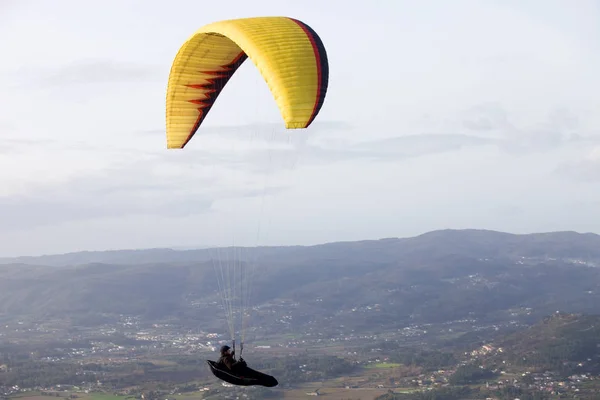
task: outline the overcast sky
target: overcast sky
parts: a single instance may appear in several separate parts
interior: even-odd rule
[[[441,228],[484,228],[518,233],[563,230],[600,232],[600,8],[598,1],[508,0],[403,1],[305,0],[156,1],[0,0],[0,256],[48,254],[80,250],[243,244],[308,244],[332,241],[410,236]],[[167,150],[165,135],[165,90],[171,62],[182,43],[200,26],[220,19],[282,14],[303,20],[319,33],[327,49],[330,66],[330,85],[324,106],[311,129],[286,132],[274,99],[249,60],[230,82],[193,140],[184,150]]]

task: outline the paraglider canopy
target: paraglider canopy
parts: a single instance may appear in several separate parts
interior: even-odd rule
[[[253,17],[215,22],[200,28],[182,45],[173,62],[168,83],[166,104],[167,149],[181,149],[189,142],[204,120],[225,85],[247,58],[252,60],[269,86],[288,129],[306,128],[311,124],[321,109],[327,92],[329,71],[327,55],[323,43],[314,30],[301,21],[286,17]]]

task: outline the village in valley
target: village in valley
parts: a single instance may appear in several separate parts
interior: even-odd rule
[[[492,356],[499,357],[500,365],[489,369],[489,377],[479,381],[478,386],[490,392],[501,390],[533,390],[556,395],[577,393],[590,387],[600,376],[589,372],[561,377],[556,371],[532,371],[526,368],[520,370],[502,360],[503,348],[488,343],[465,353],[456,365],[424,371],[419,368],[410,368],[394,359],[394,355],[398,350],[385,350],[386,343],[398,343],[404,348],[419,346],[439,335],[468,330],[497,332],[506,329],[514,329],[518,322],[510,320],[503,324],[479,324],[471,318],[438,324],[416,324],[379,334],[347,332],[341,335],[337,329],[317,333],[313,324],[305,324],[305,330],[291,335],[285,331],[247,346],[248,359],[270,357],[299,357],[308,353],[334,356],[344,358],[353,370],[343,378],[332,375],[323,381],[330,381],[330,386],[352,391],[370,389],[414,392],[434,390],[469,383],[457,380],[457,371]],[[47,385],[24,386],[17,384],[0,388],[0,394],[6,398],[34,392],[49,396],[59,393],[72,399],[95,393],[110,393],[122,396],[142,396],[145,392],[141,385],[106,383],[105,379],[121,365],[152,363],[184,357],[201,361],[217,357],[216,352],[221,345],[229,342],[223,332],[179,330],[175,323],[144,323],[139,317],[121,315],[117,323],[96,328],[70,327],[66,329],[59,323],[36,323],[23,321],[4,325],[0,331],[1,339],[25,346],[40,345],[28,355],[30,362],[75,365],[74,373],[81,382],[76,384],[58,380]],[[215,382],[208,374],[182,391],[181,385],[170,385],[166,393],[173,395],[184,393],[209,393],[216,388],[220,390],[233,389],[225,382]],[[315,365],[301,364],[295,366],[303,376],[325,376],[313,369]],[[309,388],[314,386],[307,378],[305,383],[282,382],[282,388],[301,390],[303,386]],[[276,316],[273,320],[274,325],[293,318],[293,313]],[[347,312],[378,312],[378,304]],[[0,374],[8,374],[11,363],[3,363],[0,367]],[[323,394],[327,389],[307,391],[307,395]],[[276,304],[274,310],[280,310],[282,304]],[[57,343],[48,348],[43,343]],[[275,314],[268,309],[265,314]],[[532,310],[522,310],[525,315]]]

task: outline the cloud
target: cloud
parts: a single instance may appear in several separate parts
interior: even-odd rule
[[[291,141],[285,145],[266,148],[256,148],[241,152],[229,152],[225,151],[217,152],[208,150],[193,150],[182,153],[181,161],[206,166],[214,164],[233,169],[242,169],[249,172],[261,174],[293,169],[299,165],[324,165],[342,162],[357,161],[393,161],[458,150],[465,147],[495,144],[495,139],[456,134],[418,134],[368,141],[362,143],[332,147],[326,147],[299,141]]]
[[[560,163],[553,172],[566,179],[588,182],[600,180],[600,136],[595,132],[585,131],[582,126],[579,117],[567,108],[559,107],[552,110],[547,114],[546,120],[536,125],[528,127],[519,127],[510,120],[508,112],[498,103],[484,103],[466,111],[463,115],[463,125],[469,131],[495,138],[499,148],[511,154],[518,154],[547,153],[557,151],[567,152],[584,150],[587,154],[573,161]]]
[[[11,231],[80,220],[141,215],[151,215],[155,217],[180,217],[210,212],[215,202],[227,198],[258,197],[275,194],[287,188],[283,186],[266,186],[241,178],[238,182],[225,180],[221,170],[199,170],[189,173],[190,167],[177,161],[155,157],[141,160],[122,162],[100,172],[89,172],[60,183],[39,184],[30,187],[26,193],[0,197],[0,231]],[[224,174],[231,178],[233,174]]]
[[[2,139],[4,145],[8,148],[15,151],[24,150],[33,146],[41,146],[45,147],[50,146],[56,146],[59,148],[64,148],[64,144],[57,140],[50,139],[44,138],[37,138],[33,137],[29,138],[19,138],[10,137]]]
[[[40,145],[45,146],[58,143],[57,141],[44,138],[29,137],[28,135],[23,135],[14,123],[4,120],[0,120],[0,153],[6,154],[13,153],[21,153],[25,152],[33,146],[38,146]]]
[[[497,138],[497,142],[502,150],[514,153],[542,152],[554,149],[560,146],[582,140],[587,140],[586,136],[579,132],[581,128],[578,117],[565,107],[557,108],[548,113],[546,120],[539,124],[528,127],[520,127],[512,122],[507,111],[498,103],[483,103],[465,111],[462,115],[462,125],[469,132],[474,132]]]
[[[506,110],[498,103],[483,103],[466,110],[463,114],[463,125],[466,129],[479,132],[492,132],[496,130],[509,129],[509,130],[515,128],[510,124]]]
[[[495,143],[495,139],[459,134],[425,134],[413,134],[375,140],[367,141],[337,148],[310,147],[303,152],[302,161],[317,163],[338,162],[356,160],[381,161],[394,161],[430,155],[459,150],[465,147],[491,145]]]
[[[95,158],[104,154],[108,156],[127,158],[131,157],[133,150],[121,144],[114,144],[106,143],[102,144],[92,143],[88,140],[83,139],[61,140],[58,138],[29,136],[27,135],[14,135],[2,138],[0,145],[0,153],[8,155],[29,155],[38,152],[44,152],[44,158],[54,158],[59,159],[67,154],[79,154],[84,153],[92,156]],[[140,149],[135,149],[135,156],[146,156],[151,155],[154,153]]]
[[[8,196],[0,198],[0,217],[4,223],[0,226],[0,230],[13,230],[85,219],[151,214],[171,216],[185,215],[187,213],[197,213],[209,210],[212,203],[210,199],[202,196],[186,196],[178,190],[171,190],[163,183],[149,183],[145,174],[134,174],[135,170],[122,170],[121,174],[129,177],[119,179],[119,174],[115,172],[102,176],[89,176],[73,179],[63,183],[35,189],[19,196]],[[136,183],[136,178],[141,180]]]
[[[281,123],[263,123],[234,126],[204,126],[184,150],[168,150],[179,153],[175,156],[183,163],[191,163],[201,166],[218,165],[229,168],[239,168],[258,173],[263,173],[269,170],[289,169],[295,167],[299,161],[304,165],[321,165],[354,160],[396,160],[449,151],[458,150],[466,146],[488,145],[495,143],[495,139],[473,135],[457,134],[417,134],[389,137],[383,139],[356,141],[368,137],[369,128],[362,128],[340,121],[322,121],[314,123],[308,130],[286,130]],[[164,129],[141,131],[140,135],[165,135]],[[354,139],[354,143],[347,140],[350,136]]]
[[[367,142],[352,146],[355,152],[353,155],[383,159],[388,158],[405,158],[414,157],[457,150],[470,146],[474,146],[487,145],[495,143],[494,139],[487,138],[462,134],[415,134],[389,138],[380,140]]]
[[[19,70],[18,74],[15,74],[15,79],[19,81],[23,85],[39,87],[66,87],[74,85],[89,84],[124,83],[132,83],[152,81],[159,79],[163,79],[160,69],[150,66],[121,63],[113,61],[99,59],[83,60],[59,67],[47,68],[24,68]]]
[[[39,226],[51,225],[79,220],[84,220],[108,217],[116,217],[147,214],[175,216],[201,212],[210,209],[211,203],[206,201],[173,201],[153,202],[143,201],[135,202],[122,199],[117,202],[99,197],[77,195],[77,201],[73,198],[48,198],[41,192],[37,197],[13,198],[0,198],[0,215],[3,221],[0,231],[12,231],[20,229],[27,229]],[[194,213],[190,210],[194,206]]]
[[[157,217],[178,217],[201,213],[213,212],[214,203],[227,198],[259,197],[277,194],[288,189],[289,180],[280,180],[279,172],[296,168],[298,159],[305,165],[326,164],[357,160],[391,161],[458,149],[465,146],[493,143],[490,138],[479,138],[462,135],[427,135],[423,134],[389,138],[330,148],[309,144],[304,137],[296,141],[284,136],[264,142],[271,146],[250,146],[246,143],[237,143],[237,151],[231,151],[230,146],[204,138],[206,147],[180,150],[146,151],[123,157],[122,149],[103,153],[105,162],[110,160],[109,167],[80,169],[60,180],[52,182],[37,179],[18,195],[10,194],[0,198],[0,231],[11,231],[80,220],[137,215],[151,215]],[[97,156],[97,147],[75,149],[79,159],[89,152]],[[30,139],[15,139],[10,145],[25,146]],[[65,146],[59,142],[48,141],[47,146]]]
[[[321,165],[356,160],[379,161],[393,161],[459,150],[465,147],[482,146],[494,146],[511,154],[524,154],[549,151],[565,145],[576,143],[600,143],[600,138],[581,131],[578,117],[566,108],[557,108],[548,113],[546,120],[539,124],[521,128],[511,121],[509,114],[500,103],[483,103],[466,110],[460,117],[458,127],[449,123],[437,133],[417,133],[352,143],[343,138],[359,139],[368,132],[368,128],[359,128],[351,125],[333,121],[315,124],[316,129],[305,136],[292,137],[280,124],[256,124],[243,126],[217,127],[206,127],[195,138],[198,143],[188,146],[194,149],[185,149],[182,158],[205,165],[216,163],[231,168],[243,168],[250,171],[263,173],[272,168],[294,168],[299,161],[302,165]],[[335,139],[327,140],[328,135],[342,134]]]
[[[573,179],[585,182],[593,182],[600,181],[600,146],[596,146],[587,152],[587,154],[580,159],[575,161],[561,164],[556,168],[555,172],[559,175],[569,179]]]

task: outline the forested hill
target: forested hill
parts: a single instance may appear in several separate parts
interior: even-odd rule
[[[600,317],[596,315],[583,315],[555,313],[525,330],[520,331],[498,340],[494,344],[495,349],[502,349],[502,359],[510,365],[519,366],[530,366],[539,370],[547,369],[559,371],[567,366],[571,374],[573,367],[579,367],[579,372],[591,372],[597,375],[600,371],[600,348],[598,344],[600,336]]]
[[[557,310],[595,314],[600,312],[600,267],[600,236],[569,232],[523,235],[474,230],[433,232],[412,238],[336,243],[313,246],[276,247],[248,250],[246,256],[260,256],[253,285],[253,304],[269,307],[255,322],[271,332],[295,332],[311,323],[327,327],[344,326],[346,330],[378,330],[393,329],[416,323],[434,323],[464,319],[476,319],[480,322],[507,321],[520,317],[534,320]],[[151,250],[79,253],[31,258],[5,259],[0,267],[0,316],[14,318],[57,316],[72,318],[73,323],[92,325],[120,315],[136,315],[150,322],[162,319],[176,320],[194,326],[219,326],[221,312],[214,306],[218,293],[214,265],[209,259],[218,252],[209,250],[180,251],[155,249]],[[283,324],[279,320],[281,314],[291,318]]]

